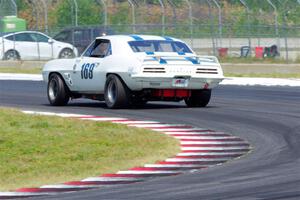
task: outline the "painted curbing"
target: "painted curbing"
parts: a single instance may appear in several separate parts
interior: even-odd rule
[[[46,115],[82,119],[82,120],[105,121],[116,123],[124,124],[131,127],[145,128],[156,131],[162,134],[166,134],[172,136],[180,141],[181,152],[172,158],[152,164],[146,164],[140,167],[136,167],[112,174],[104,174],[97,177],[89,177],[85,179],[77,181],[67,182],[61,184],[47,185],[35,188],[22,188],[9,192],[0,192],[0,199],[26,198],[28,197],[54,195],[66,192],[73,192],[92,189],[110,185],[131,184],[158,177],[173,176],[192,171],[199,170],[222,164],[231,160],[239,158],[250,151],[251,147],[249,143],[238,137],[228,134],[182,124],[165,124],[155,121],[142,121],[129,119],[125,118],[70,114],[62,113],[41,112],[29,111],[23,111],[24,113],[29,114]]]

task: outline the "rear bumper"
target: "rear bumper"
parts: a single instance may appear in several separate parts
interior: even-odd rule
[[[205,77],[207,78],[201,77],[190,77],[187,85],[183,87],[177,87],[173,85],[173,83],[174,77],[144,77],[132,76],[132,78],[137,84],[135,85],[139,85],[142,89],[150,88],[149,89],[196,89],[211,89],[217,86],[224,78],[223,76],[221,77]]]

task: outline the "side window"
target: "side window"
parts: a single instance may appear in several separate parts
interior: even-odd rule
[[[173,45],[173,47],[176,52],[182,52],[191,53],[191,51],[184,43],[178,42],[174,42]]]
[[[84,54],[85,57],[95,57],[102,58],[111,55],[112,51],[111,49],[111,45],[109,40],[95,40],[95,42],[88,48]]]
[[[15,40],[15,35],[11,35],[6,37],[4,38],[11,41],[13,41]]]
[[[85,57],[89,57],[95,45],[96,41],[96,40],[91,44],[90,45],[85,51],[83,55]]]
[[[6,37],[6,39],[13,41],[24,42],[35,42],[35,39],[31,37],[29,33],[21,33],[17,34]]]
[[[39,43],[40,42],[48,43],[49,38],[41,34],[36,33],[36,35],[35,33],[33,37],[36,37],[36,39]]]

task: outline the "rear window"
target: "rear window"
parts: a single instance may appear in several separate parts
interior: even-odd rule
[[[188,53],[192,53],[192,52],[187,45],[181,42],[175,41],[154,40],[144,40],[142,41],[132,41],[128,42],[131,48],[134,52],[171,52]]]

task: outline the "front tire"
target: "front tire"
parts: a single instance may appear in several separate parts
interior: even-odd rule
[[[129,106],[130,102],[130,98],[131,96],[130,91],[127,87],[118,76],[112,74],[108,76],[105,85],[105,92],[104,94],[105,102],[108,108],[124,108]]]
[[[211,96],[211,90],[203,89],[205,90],[194,90],[189,98],[185,99],[185,102],[188,107],[205,107],[209,103]]]
[[[67,104],[69,100],[70,96],[69,95],[68,89],[61,77],[57,74],[52,74],[49,79],[47,92],[49,101],[52,106],[63,106]]]

